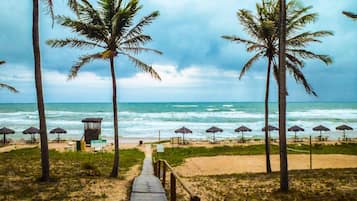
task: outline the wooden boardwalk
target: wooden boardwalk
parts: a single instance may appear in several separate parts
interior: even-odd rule
[[[161,182],[155,175],[154,177],[153,171],[151,151],[151,145],[146,145],[146,149],[145,154],[146,156],[144,160],[143,167],[142,171],[140,176],[136,177],[133,184],[131,196],[130,200],[133,201],[167,201],[166,194],[165,196],[165,191],[162,186]]]

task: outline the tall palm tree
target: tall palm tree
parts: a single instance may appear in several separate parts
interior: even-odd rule
[[[38,111],[39,115],[40,129],[41,153],[41,162],[42,172],[41,181],[49,181],[50,177],[49,168],[50,170],[49,159],[48,144],[47,131],[44,100],[43,95],[42,79],[41,64],[41,57],[39,39],[39,0],[33,0],[33,15],[32,38],[33,46],[34,64],[35,84],[36,88],[37,102]],[[53,5],[53,0],[45,0],[44,2],[47,6],[47,7],[52,19],[54,18]],[[71,8],[76,9],[76,0],[68,0],[68,4],[69,4]]]
[[[35,72],[34,70],[35,78],[35,82],[37,98],[37,104],[39,116],[40,129],[41,153],[41,162],[42,172],[41,181],[49,181],[50,176],[49,169],[50,168],[49,163],[48,141],[47,134],[47,130],[45,113],[45,109],[43,97],[42,77],[41,66],[40,44],[39,43],[39,0],[33,0],[33,19],[32,36],[33,48],[34,60],[34,64]],[[50,0],[49,3],[53,3]],[[53,4],[48,4],[51,5]]]
[[[0,83],[0,88],[5,88],[12,92],[17,93],[18,93],[17,89],[16,88],[4,83]],[[2,65],[6,63],[5,61],[0,60],[0,65]]]
[[[286,0],[279,0],[280,13],[279,17],[280,16],[279,20],[280,24],[279,29],[279,74],[278,78],[279,82],[279,130],[280,166],[280,187],[281,191],[286,192],[288,191],[288,166],[287,159],[286,136],[286,94],[287,96],[286,87],[286,28]]]
[[[341,12],[346,16],[355,20],[357,20],[357,14],[355,13],[350,12],[346,11]]]
[[[91,48],[96,48],[94,50],[103,49],[96,53],[87,54],[80,57],[78,62],[73,65],[69,77],[71,79],[77,76],[78,71],[86,64],[94,60],[109,60],[112,79],[112,84],[113,94],[112,101],[113,105],[114,135],[115,150],[113,167],[111,174],[112,177],[117,177],[119,168],[119,151],[117,103],[117,90],[114,60],[118,56],[126,57],[137,67],[145,72],[150,73],[153,78],[161,79],[153,67],[134,57],[143,52],[151,52],[161,54],[161,52],[157,50],[143,47],[146,43],[152,40],[151,36],[147,35],[143,33],[143,28],[154,20],[159,16],[159,12],[156,11],[142,18],[138,23],[134,24],[134,19],[142,8],[138,0],[131,0],[126,4],[121,0],[98,0],[99,9],[95,9],[89,1],[85,0],[79,0],[77,6],[78,12],[77,19],[73,19],[69,17],[63,16],[58,17],[59,23],[63,26],[70,28],[74,32],[83,37],[81,39],[73,38],[50,40],[46,41],[50,46],[55,47]]]
[[[239,79],[241,79],[245,74],[253,65],[257,61],[262,58],[266,58],[268,61],[266,79],[265,104],[265,129],[268,125],[269,105],[268,107],[271,68],[273,68],[273,74],[279,85],[278,74],[278,68],[277,61],[279,50],[279,18],[280,14],[279,9],[279,4],[277,0],[264,0],[256,5],[256,16],[249,10],[242,9],[237,12],[238,19],[243,26],[245,30],[253,39],[246,39],[236,36],[223,36],[223,38],[234,42],[246,44],[248,52],[255,52],[255,54],[243,67],[240,73]],[[305,64],[304,59],[316,59],[328,64],[332,63],[332,59],[327,55],[316,54],[304,48],[311,43],[316,42],[322,42],[318,39],[321,37],[332,35],[330,31],[303,32],[302,28],[306,25],[315,21],[317,17],[317,13],[310,13],[311,7],[300,7],[295,0],[290,0],[286,6],[287,18],[287,44],[286,55],[287,59],[286,64],[287,69],[292,75],[297,82],[303,85],[307,93],[316,96],[318,96],[306,79],[301,70]],[[266,163],[267,173],[271,173],[270,157],[269,134],[266,128],[265,133]]]

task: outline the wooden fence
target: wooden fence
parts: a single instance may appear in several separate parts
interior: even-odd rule
[[[176,183],[178,182],[189,195],[190,199],[190,201],[200,201],[201,199],[191,191],[173,169],[167,162],[166,160],[158,160],[154,162],[154,173],[161,181],[164,188],[165,190],[166,178],[166,173],[170,171],[170,191],[169,189],[170,195],[170,201],[176,201]]]

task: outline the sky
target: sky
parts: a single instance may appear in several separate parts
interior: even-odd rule
[[[124,57],[118,57],[115,62],[118,81],[119,102],[174,102],[251,101],[260,102],[264,101],[266,68],[267,62],[263,59],[256,63],[241,80],[237,79],[243,65],[254,54],[246,52],[244,45],[232,43],[221,38],[222,35],[235,35],[249,39],[235,15],[240,8],[254,11],[257,0],[182,0],[178,1],[156,0],[141,0],[143,7],[136,20],[156,10],[160,11],[160,17],[143,30],[154,39],[147,47],[162,50],[163,55],[142,54],[139,58],[152,65],[161,76],[162,81],[153,80],[150,76],[140,71]],[[307,25],[306,30],[329,30],[334,32],[334,36],[324,38],[323,43],[309,46],[308,49],[318,53],[331,55],[335,63],[327,66],[320,62],[308,60],[303,72],[319,96],[317,98],[306,94],[303,87],[299,85],[287,73],[287,85],[289,92],[288,101],[293,102],[312,101],[316,102],[329,101],[340,101],[357,102],[357,22],[340,14],[344,10],[357,12],[357,0],[313,0],[301,0],[302,5],[313,6],[312,11],[319,14],[318,20],[313,24]],[[80,55],[97,52],[91,49],[51,48],[45,44],[46,40],[55,38],[76,37],[78,36],[56,23],[52,29],[50,18],[42,4],[41,11],[40,29],[44,93],[46,102],[110,102],[112,93],[109,63],[105,61],[96,61],[83,67],[76,79],[67,82],[67,76],[71,67]],[[16,87],[21,93],[15,94],[0,88],[0,103],[15,103],[36,102],[34,79],[31,30],[32,26],[32,1],[0,1],[0,54],[0,60],[5,60],[7,64],[0,66],[0,82],[10,84]],[[54,0],[55,15],[72,15],[63,0]],[[270,101],[277,101],[276,82],[272,79]]]

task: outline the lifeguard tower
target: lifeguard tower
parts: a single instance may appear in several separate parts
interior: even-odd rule
[[[101,133],[101,126],[102,118],[86,118],[81,121],[84,123],[84,139],[86,144],[89,145],[91,144],[91,140],[98,140]]]

